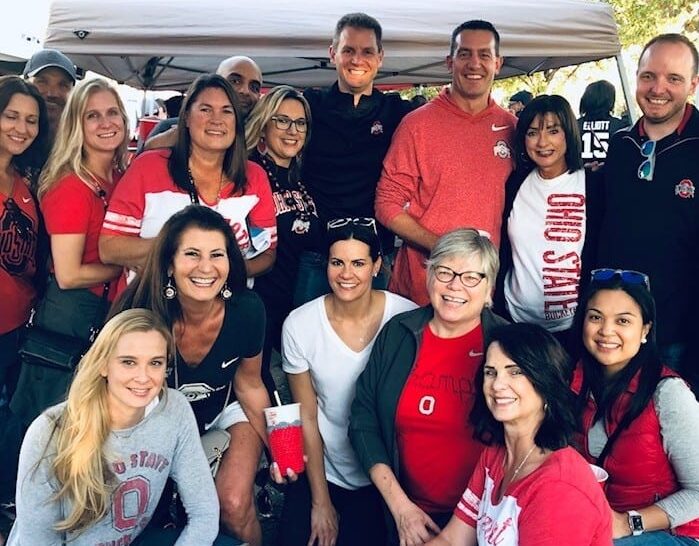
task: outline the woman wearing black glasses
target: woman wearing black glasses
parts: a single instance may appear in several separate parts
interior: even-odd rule
[[[536,323],[553,333],[566,348],[570,349],[569,334],[577,304],[580,283],[586,283],[593,263],[601,216],[601,184],[596,174],[583,169],[578,125],[568,102],[559,95],[541,95],[532,100],[521,113],[515,137],[517,168],[507,181],[505,206],[502,220],[500,255],[501,266],[495,293],[495,307],[498,312],[516,322]]]
[[[699,443],[699,405],[686,383],[660,361],[655,341],[655,304],[649,289],[648,277],[640,272],[603,269],[593,271],[588,291],[581,300],[576,316],[574,330],[579,340],[581,358],[575,371],[572,387],[578,398],[583,428],[580,444],[582,453],[590,462],[602,467],[610,474],[605,489],[613,514],[615,545],[695,545],[699,535],[699,459],[696,454]]]
[[[307,191],[300,177],[302,153],[310,138],[311,120],[310,107],[301,93],[288,86],[277,86],[260,99],[246,120],[246,144],[251,160],[262,167],[269,178],[276,213],[278,243],[276,260],[272,269],[256,278],[254,288],[265,304],[267,315],[267,326],[263,359],[263,376],[268,389],[274,390],[269,367],[272,349],[280,350],[282,323],[292,309],[300,256],[302,252],[322,246],[322,231],[313,200]]]
[[[467,420],[475,395],[475,376],[481,365],[491,329],[506,322],[489,311],[491,294],[498,267],[497,252],[491,241],[474,229],[461,229],[445,234],[436,244],[427,263],[427,288],[431,305],[394,317],[378,336],[365,370],[359,378],[350,418],[349,436],[361,464],[381,493],[395,524],[391,524],[389,545],[413,546],[423,544],[433,537],[448,520],[478,460],[482,447],[473,437],[473,429]]]
[[[301,403],[308,474],[287,488],[279,542],[283,546],[304,546],[317,542],[318,546],[351,545],[384,546],[385,534],[380,497],[357,459],[347,437],[347,426],[357,378],[364,369],[379,330],[393,315],[416,308],[412,302],[389,292],[372,290],[372,281],[381,267],[380,246],[374,218],[347,218],[330,221],[327,234],[328,254],[327,276],[332,292],[316,299],[291,312],[283,327],[283,364],[294,400]]]

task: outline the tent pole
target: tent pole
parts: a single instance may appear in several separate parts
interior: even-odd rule
[[[636,122],[638,118],[637,106],[634,98],[631,93],[631,90],[624,61],[620,51],[615,57],[617,67],[619,74],[624,96],[631,121],[632,124]]]

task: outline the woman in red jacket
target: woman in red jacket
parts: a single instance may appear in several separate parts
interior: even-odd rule
[[[641,272],[607,269],[592,271],[592,282],[578,309],[574,330],[581,342],[580,359],[573,380],[573,390],[577,393],[583,421],[582,454],[591,462],[603,467],[609,474],[605,493],[613,510],[615,545],[674,545],[695,544],[699,536],[699,459],[696,448],[699,443],[699,405],[686,383],[658,359],[654,335],[655,305],[649,289],[649,278]]]

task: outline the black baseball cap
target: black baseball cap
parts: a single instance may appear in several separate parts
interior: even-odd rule
[[[521,102],[525,106],[529,104],[533,98],[533,94],[525,90],[521,90],[510,97],[509,101],[510,103],[515,102]]]
[[[78,79],[76,68],[68,57],[59,51],[54,49],[44,49],[35,53],[26,63],[23,73],[24,77],[32,77],[42,70],[49,67],[55,67],[64,70],[74,82]]]

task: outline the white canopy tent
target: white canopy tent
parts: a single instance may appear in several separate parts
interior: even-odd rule
[[[484,19],[492,22],[501,33],[501,53],[507,58],[500,78],[612,57],[619,59],[620,46],[612,10],[608,4],[576,0],[442,0],[433,3],[422,0],[304,0],[297,2],[278,0],[227,2],[215,0],[56,0],[51,5],[45,46],[63,51],[81,68],[94,71],[135,87],[146,89],[184,89],[198,73],[215,71],[220,60],[236,53],[253,57],[261,67],[266,85],[285,83],[300,87],[327,85],[335,80],[334,67],[328,63],[328,48],[337,19],[345,13],[363,11],[377,18],[383,26],[385,57],[377,84],[434,84],[450,80],[444,64],[451,32],[460,22],[472,19]]]

